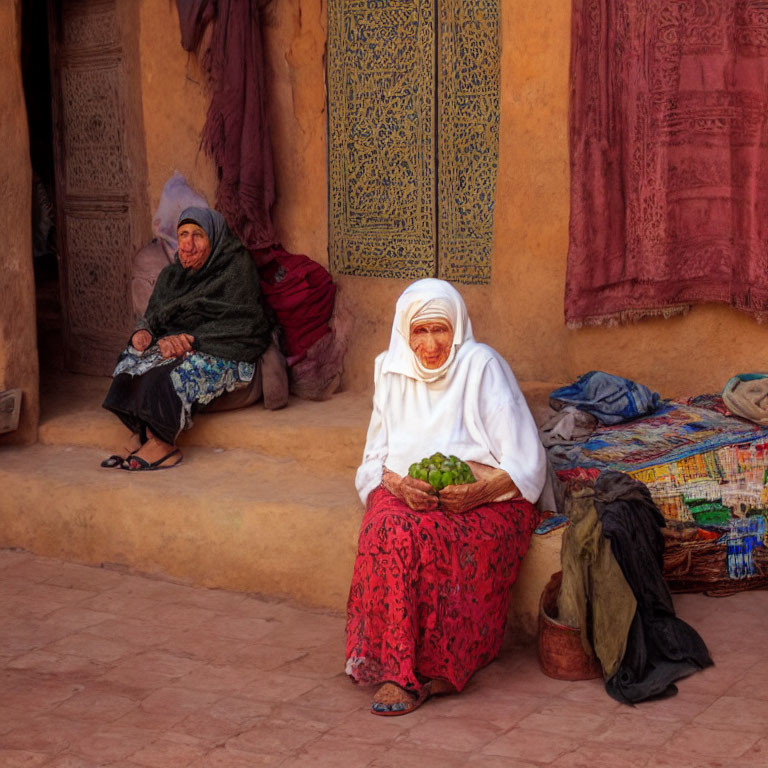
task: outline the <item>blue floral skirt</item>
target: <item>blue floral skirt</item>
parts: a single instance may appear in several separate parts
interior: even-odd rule
[[[208,404],[223,393],[249,383],[254,376],[255,364],[222,359],[205,353],[194,352],[182,358],[163,358],[158,348],[154,345],[141,354],[129,346],[120,358],[113,374],[113,380],[102,407],[114,412],[132,432],[139,434],[143,443],[147,438],[147,429],[163,441],[173,444],[181,431],[192,426],[192,416],[197,406]]]

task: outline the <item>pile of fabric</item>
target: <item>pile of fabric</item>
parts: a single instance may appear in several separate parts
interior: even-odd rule
[[[602,470],[618,470],[645,484],[667,522],[665,572],[674,589],[723,593],[768,585],[768,542],[765,535],[768,495],[768,418],[763,422],[756,418],[768,388],[768,377],[755,374],[743,375],[730,381],[722,397],[710,394],[683,401],[664,400],[642,385],[601,372],[590,372],[573,384],[552,392],[553,416],[540,432],[559,479],[569,488],[592,484]]]
[[[646,487],[622,473],[608,471],[600,474],[593,488],[585,487],[570,495],[566,507],[570,523],[563,536],[562,557],[563,575],[558,604],[558,617],[561,622],[580,629],[583,647],[588,654],[595,653],[602,667],[607,692],[618,701],[629,704],[676,693],[675,681],[713,664],[704,642],[692,627],[676,617],[670,593],[662,573],[664,542],[661,530],[665,524]]]

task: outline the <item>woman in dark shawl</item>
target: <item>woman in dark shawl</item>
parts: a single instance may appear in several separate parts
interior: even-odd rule
[[[175,444],[178,433],[192,425],[191,416],[197,406],[209,403],[222,394],[250,381],[254,375],[256,362],[271,343],[272,324],[261,301],[258,273],[251,257],[243,245],[231,232],[223,216],[214,210],[188,207],[180,216],[178,228],[178,249],[173,263],[161,271],[144,315],[118,362],[112,383],[103,406],[117,415],[138,438],[140,446],[126,457],[114,455],[102,462],[102,466],[134,470],[149,470],[173,466],[181,461],[181,454]]]

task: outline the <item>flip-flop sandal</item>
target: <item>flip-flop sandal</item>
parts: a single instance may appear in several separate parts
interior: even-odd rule
[[[131,456],[122,461],[121,469],[128,471],[152,471],[166,469],[174,467],[181,463],[183,457],[173,464],[165,465],[166,461],[177,454],[181,456],[180,450],[176,448],[156,461],[151,463],[138,456]]]
[[[101,462],[99,466],[106,468],[122,468],[123,463],[137,452],[141,448],[136,448],[124,457],[117,454],[113,454]]]
[[[432,696],[432,681],[428,681],[422,687],[418,695],[410,704],[403,702],[399,702],[392,705],[381,704],[377,702],[372,703],[370,710],[371,714],[388,717],[393,716],[400,716],[408,714],[420,707],[424,703]],[[386,709],[376,709],[377,706],[383,707]],[[389,707],[403,707],[395,709]]]

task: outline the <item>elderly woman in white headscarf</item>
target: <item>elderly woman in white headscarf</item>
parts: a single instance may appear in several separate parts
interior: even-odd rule
[[[534,506],[546,482],[546,459],[533,419],[509,365],[491,348],[475,341],[461,294],[447,282],[427,278],[409,285],[397,302],[389,349],[376,358],[373,409],[362,463],[357,472],[356,487],[366,507],[349,598],[346,637],[346,671],[355,681],[379,685],[370,712],[381,715],[401,715],[412,711],[430,696],[460,691],[475,671],[490,662],[500,649],[509,606],[509,594],[538,518]],[[435,490],[430,484],[408,475],[410,465],[437,452],[458,457],[471,466],[477,482]]]

